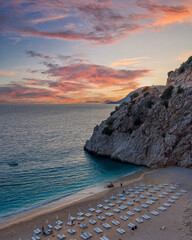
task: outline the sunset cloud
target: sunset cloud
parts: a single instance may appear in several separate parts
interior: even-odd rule
[[[136,58],[131,58],[121,59],[117,61],[110,64],[110,67],[114,67],[125,66],[134,64],[138,64],[142,62],[147,59],[149,59],[149,57],[134,57]]]
[[[10,77],[15,75],[15,72],[10,71],[6,71],[0,70],[0,75],[7,76],[9,76]]]

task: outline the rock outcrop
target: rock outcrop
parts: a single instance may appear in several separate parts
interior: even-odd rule
[[[91,153],[103,156],[107,156],[113,159],[139,165],[143,165],[154,168],[177,165],[183,167],[192,167],[192,56],[180,68],[168,73],[168,77],[167,84],[163,92],[154,87],[144,87],[140,93],[133,93],[129,102],[121,104],[111,114],[107,120],[103,121],[100,125],[95,127],[92,137],[86,143],[84,149]]]

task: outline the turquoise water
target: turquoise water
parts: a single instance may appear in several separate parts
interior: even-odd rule
[[[102,158],[90,155],[83,150],[84,143],[92,134],[94,126],[109,116],[110,112],[114,110],[114,105],[85,104],[82,105],[0,105],[0,217],[5,216],[47,203],[56,199],[70,195],[92,185],[120,177],[130,172],[138,170],[140,167],[113,161],[107,158]],[[7,164],[15,160],[19,166],[10,166]]]

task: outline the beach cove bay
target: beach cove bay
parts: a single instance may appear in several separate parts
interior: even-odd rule
[[[0,218],[10,215],[51,202],[60,198],[68,196],[86,188],[109,181],[113,180],[140,169],[140,167],[113,161],[107,158],[96,157],[85,152],[83,148],[86,141],[91,135],[95,126],[106,118],[114,110],[115,106],[110,104],[81,104],[59,105],[0,105],[0,157]],[[19,165],[16,166],[10,166],[12,162]]]

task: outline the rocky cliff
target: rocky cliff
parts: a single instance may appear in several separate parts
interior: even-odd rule
[[[107,156],[113,159],[140,165],[144,165],[153,168],[177,165],[183,167],[192,167],[192,57],[190,57],[180,68],[168,73],[167,84],[163,92],[154,87],[145,87],[138,93],[133,93],[129,102],[121,104],[109,117],[107,120],[103,121],[100,125],[95,127],[93,134],[90,139],[86,142],[84,149],[91,153],[103,156]]]

